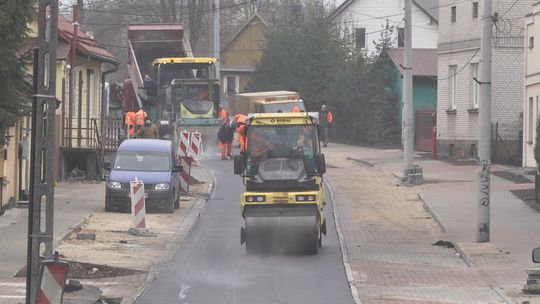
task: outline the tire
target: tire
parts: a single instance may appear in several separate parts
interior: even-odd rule
[[[180,194],[178,194],[178,196],[174,201],[174,209],[179,209],[180,207]]]
[[[113,212],[114,210],[114,209],[107,196],[106,194],[105,201],[105,212]]]
[[[114,209],[108,201],[106,201],[105,204],[105,212],[114,212]]]
[[[171,198],[166,204],[163,209],[163,212],[166,213],[170,214],[174,213],[174,209],[175,201],[174,203],[173,198]]]

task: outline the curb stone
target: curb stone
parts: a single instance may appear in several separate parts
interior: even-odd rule
[[[80,227],[89,222],[89,221],[93,215],[94,214],[89,214],[80,219],[74,224],[65,229],[60,235],[54,238],[53,243],[53,248],[54,248],[58,247],[59,243],[60,243],[65,240]],[[95,209],[94,212],[96,211]]]
[[[356,287],[356,282],[354,278],[353,273],[349,261],[348,253],[344,238],[342,232],[338,215],[337,206],[334,192],[332,187],[328,179],[325,183],[329,191],[333,204],[332,203],[335,223],[337,233],[340,245],[342,256],[343,263],[345,270],[347,279],[351,293],[353,299],[356,304],[363,304],[358,294],[358,291]]]
[[[436,212],[432,210],[424,196],[423,196],[421,192],[417,193],[419,199],[422,203],[423,207],[426,212],[430,214],[430,215],[435,221],[438,225],[441,230],[442,233],[446,233],[446,229],[441,218],[440,217]]]
[[[211,178],[208,182],[207,192],[200,195],[195,200],[185,218],[191,218],[193,215],[195,218],[191,226],[187,232],[186,237],[190,234],[193,228],[197,223],[200,217],[200,215],[204,210],[208,201],[213,195],[216,181],[215,177],[207,167],[203,167],[209,174]],[[146,277],[146,282],[130,294],[122,299],[121,304],[133,304],[156,279],[158,276],[165,268],[175,255],[178,248],[180,248],[183,242],[171,242],[176,245],[171,245],[176,249],[174,254],[164,261],[157,267],[153,271],[149,271]],[[177,231],[181,231],[184,225],[180,225]]]

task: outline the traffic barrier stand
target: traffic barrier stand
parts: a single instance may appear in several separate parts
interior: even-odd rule
[[[189,132],[185,130],[181,132],[180,133],[180,137],[178,151],[178,156],[180,157],[184,157],[188,156],[189,151],[190,137],[190,132]]]
[[[191,168],[193,161],[194,161],[192,157],[180,157],[180,163],[182,167],[182,172],[180,172],[181,180],[180,187],[180,191],[183,193],[188,193],[189,191],[190,180],[191,174]]]
[[[189,148],[189,156],[193,157],[194,161],[198,161],[201,154],[202,146],[201,144],[202,140],[202,136],[200,132],[196,131],[191,133],[190,143]]]
[[[39,281],[40,288],[37,294],[37,299],[35,303],[40,304],[61,304],[63,300],[63,293],[69,265],[67,262],[61,261],[58,260],[58,252],[55,251],[54,260],[45,261],[41,262]]]
[[[136,178],[135,181],[130,181],[130,188],[131,210],[133,222],[133,227],[129,228],[128,233],[139,236],[156,236],[156,234],[151,232],[146,228],[145,213],[145,199],[144,182]]]

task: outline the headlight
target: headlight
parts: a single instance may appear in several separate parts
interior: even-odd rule
[[[165,183],[158,183],[160,184],[156,184],[154,188],[156,190],[168,190],[169,188],[169,184]]]
[[[108,182],[107,185],[108,188],[113,189],[120,189],[122,188],[121,183],[117,182]]]
[[[258,195],[253,196],[246,196],[245,199],[248,202],[264,202],[265,200],[265,196],[263,195]]]
[[[316,196],[314,195],[296,195],[296,201],[302,202],[307,201],[314,201],[316,200]]]

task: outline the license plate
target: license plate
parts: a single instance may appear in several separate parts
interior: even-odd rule
[[[148,198],[148,193],[145,192],[144,195],[145,198]],[[131,198],[131,193],[128,193],[128,197]]]

